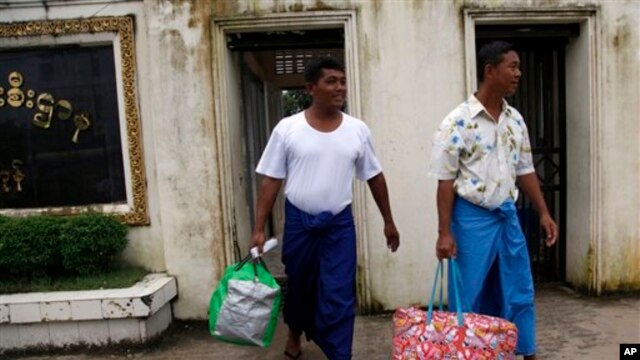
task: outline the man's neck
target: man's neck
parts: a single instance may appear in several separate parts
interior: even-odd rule
[[[313,104],[306,110],[307,114],[307,117],[312,119],[315,121],[327,121],[329,122],[339,120],[341,119],[341,110],[331,107],[324,107]]]
[[[482,85],[478,90],[475,95],[476,97],[494,119],[496,122],[499,121],[499,117],[502,110],[503,104],[504,99],[502,95]]]
[[[311,105],[305,112],[305,117],[310,126],[319,131],[324,132],[331,132],[338,128],[342,121],[342,114],[339,109],[331,108],[327,108]]]

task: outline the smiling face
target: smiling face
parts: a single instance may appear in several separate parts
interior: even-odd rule
[[[503,97],[507,97],[516,93],[521,75],[520,66],[520,60],[518,54],[514,51],[510,51],[504,54],[503,53],[501,62],[496,65],[487,64],[485,68],[485,82],[493,88],[501,92]]]
[[[344,105],[347,93],[346,78],[345,73],[340,70],[322,68],[322,75],[316,83],[307,83],[307,89],[309,93],[313,98],[313,104],[326,108],[332,108],[340,111]]]

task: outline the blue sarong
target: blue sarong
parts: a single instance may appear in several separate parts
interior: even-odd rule
[[[356,295],[355,291],[356,257],[355,227],[350,205],[336,215],[326,211],[315,216],[304,212],[296,207],[287,200],[285,206],[285,227],[282,251],[282,259],[287,277],[287,290],[284,307],[284,320],[292,332],[299,335],[304,332],[308,340],[313,340],[330,360],[351,359],[351,353],[355,315]]]
[[[532,355],[536,353],[534,291],[526,240],[520,226],[515,205],[512,201],[506,202],[496,209],[488,210],[457,196],[453,209],[451,230],[456,240],[457,250],[456,261],[459,267],[464,290],[463,295],[471,306],[473,312],[501,317],[515,323],[518,329],[518,341],[516,352],[520,355]],[[455,299],[452,293],[452,283],[450,278],[449,283],[449,301],[451,309],[456,309]]]

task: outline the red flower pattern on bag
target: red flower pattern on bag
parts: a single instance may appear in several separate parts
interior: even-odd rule
[[[464,327],[457,326],[457,313],[441,311],[434,311],[431,324],[427,325],[427,313],[420,309],[412,307],[398,309],[393,316],[394,330],[392,360],[442,360],[446,359],[475,360],[516,360],[515,351],[518,333],[515,324],[500,318],[472,313],[463,313]]]

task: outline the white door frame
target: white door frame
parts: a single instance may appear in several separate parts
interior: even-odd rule
[[[589,150],[587,154],[577,155],[568,147],[567,162],[577,159],[589,163],[588,185],[581,195],[588,198],[588,222],[583,219],[570,219],[571,210],[567,215],[567,231],[572,227],[578,228],[577,232],[587,236],[579,236],[570,240],[581,242],[580,249],[589,249],[578,255],[567,252],[567,256],[585,256],[578,261],[573,262],[575,267],[579,262],[584,269],[573,269],[573,271],[584,271],[585,284],[573,284],[580,286],[586,286],[588,290],[600,293],[601,264],[600,253],[602,235],[601,224],[602,199],[600,186],[601,182],[602,165],[599,159],[601,139],[600,122],[601,101],[599,95],[601,91],[601,72],[602,66],[600,59],[596,56],[598,47],[598,24],[596,20],[597,7],[582,7],[544,8],[536,9],[515,7],[503,9],[481,8],[468,8],[464,10],[466,85],[467,95],[476,89],[476,57],[475,26],[479,24],[505,25],[510,24],[555,24],[578,23],[582,25],[580,37],[584,37],[588,56],[586,68],[588,79],[587,99],[583,101],[588,120],[575,124],[586,127],[585,132],[589,134]],[[572,205],[568,196],[566,208],[571,209]],[[567,101],[573,95],[567,91]],[[571,263],[567,258],[567,267]]]
[[[224,170],[231,168],[231,140],[229,134],[229,126],[231,119],[227,115],[229,111],[226,99],[230,84],[224,70],[227,57],[226,35],[231,33],[321,29],[326,28],[343,28],[345,37],[345,65],[347,76],[349,111],[354,117],[361,117],[361,105],[359,89],[358,50],[356,19],[356,11],[315,11],[311,12],[262,15],[258,17],[248,16],[240,17],[216,18],[212,20],[213,77],[215,109],[217,150],[217,159],[221,175],[221,202],[226,266],[233,262],[233,254],[232,243],[237,233],[237,227],[245,225],[236,223],[233,195],[241,193],[242,189],[237,189],[230,172]],[[354,190],[354,217],[357,229],[358,273],[358,301],[361,312],[366,312],[370,303],[370,278],[368,268],[368,255],[366,243],[365,208],[365,186],[357,181]]]

